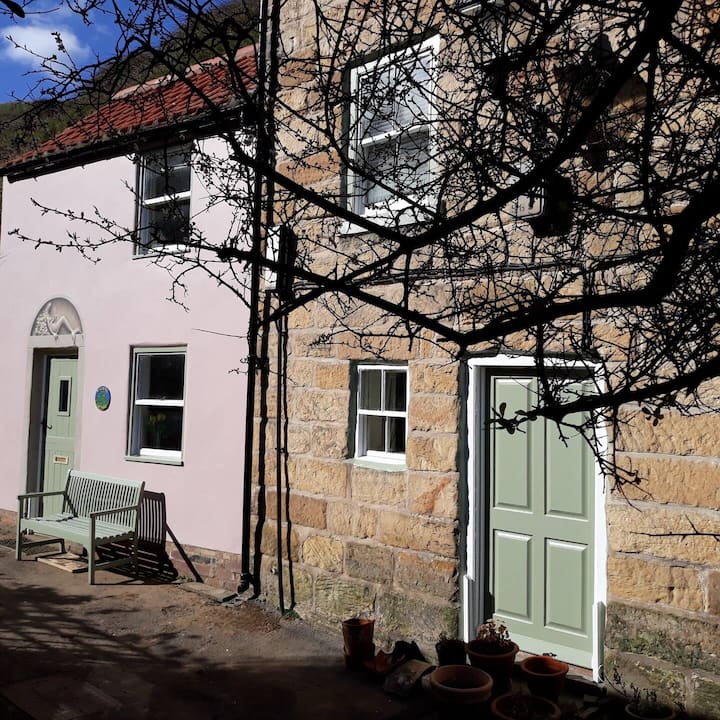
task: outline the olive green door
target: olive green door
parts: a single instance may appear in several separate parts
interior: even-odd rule
[[[487,423],[489,517],[488,522],[488,581],[494,616],[508,625],[513,638],[523,650],[536,653],[552,652],[562,660],[590,668],[593,649],[594,557],[594,502],[595,464],[591,449],[578,432],[567,432],[561,439],[557,425],[539,418],[512,432],[496,423]],[[516,411],[528,410],[536,405],[537,379],[531,376],[490,374],[488,378],[489,417],[512,417]],[[582,381],[568,381],[568,390],[573,393],[589,391]]]
[[[68,357],[50,357],[48,361],[48,373],[47,396],[44,419],[42,424],[44,436],[42,491],[64,490],[68,470],[74,466],[76,419],[78,404],[77,369],[77,359]],[[43,512],[60,512],[61,508],[60,500],[52,498],[45,501]]]

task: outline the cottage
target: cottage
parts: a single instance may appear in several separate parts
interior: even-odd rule
[[[210,60],[191,70],[185,81],[162,78],[120,91],[109,102],[41,146],[5,166],[0,250],[2,303],[7,318],[2,358],[3,400],[0,416],[4,445],[0,467],[0,504],[5,521],[12,521],[19,493],[63,488],[70,468],[145,482],[146,491],[164,494],[170,554],[179,573],[195,573],[234,590],[239,583],[243,482],[248,315],[243,274],[198,272],[203,259],[202,243],[220,246],[247,232],[249,173],[231,159],[222,132],[243,136],[243,100],[229,90],[229,64]],[[216,204],[217,181],[202,170],[210,157],[233,172],[237,203]],[[254,80],[254,56],[251,48],[240,52],[233,69],[250,89]],[[187,568],[180,553],[193,560]],[[209,119],[208,101],[216,113]]]

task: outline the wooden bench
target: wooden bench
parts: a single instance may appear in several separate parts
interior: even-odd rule
[[[93,584],[96,569],[137,562],[138,527],[139,510],[145,482],[111,478],[71,469],[68,473],[65,490],[59,491],[30,493],[19,495],[17,530],[16,559],[20,560],[23,549],[60,541],[62,551],[65,552],[65,541],[76,543],[83,546],[87,551],[89,584]],[[95,555],[98,547],[119,541],[130,541],[132,549],[130,556],[103,562],[97,561]],[[32,505],[37,505],[38,501],[53,497],[58,498],[56,506],[61,512],[44,511],[38,517],[28,517]],[[28,531],[50,536],[49,538],[22,541]]]

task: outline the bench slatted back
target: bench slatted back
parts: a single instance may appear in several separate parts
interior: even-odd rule
[[[108,510],[113,508],[133,506],[138,509],[142,498],[144,482],[131,480],[117,479],[79,471],[72,469],[68,474],[65,495],[64,512],[69,512],[79,516],[87,516],[92,512]],[[132,529],[137,527],[138,511],[126,511],[103,518],[103,520]]]

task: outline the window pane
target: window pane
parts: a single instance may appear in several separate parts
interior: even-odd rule
[[[388,418],[388,443],[387,452],[404,453],[405,451],[405,427],[406,423],[405,418]]]
[[[364,370],[360,372],[360,382],[359,405],[360,409],[367,410],[381,410],[381,392],[382,372],[379,370]]]
[[[360,115],[360,137],[371,137],[394,131],[398,128],[396,120],[397,114],[395,79],[396,75],[392,66],[385,66],[365,74],[360,78],[358,100],[358,107]]]
[[[188,151],[174,151],[169,153],[149,156],[145,159],[144,168],[143,199],[150,199],[190,191],[190,171]]]
[[[137,406],[136,422],[139,422],[140,438],[139,448],[145,448],[181,451],[182,425],[182,408],[167,407]]]
[[[184,370],[185,354],[137,354],[137,364],[136,399],[141,400],[147,399],[182,400],[184,388]]]
[[[62,378],[59,382],[58,413],[67,414],[69,410],[70,390],[70,378]]]
[[[143,243],[144,247],[153,247],[167,245],[180,245],[188,243],[190,232],[190,206],[189,199],[185,199],[151,207],[143,207],[141,214],[141,224]]]
[[[405,371],[386,371],[385,378],[385,405],[384,410],[405,412],[406,408],[406,388],[407,384],[406,380],[407,376]]]
[[[374,416],[364,416],[365,426],[365,433],[366,451],[385,452],[385,418]]]

